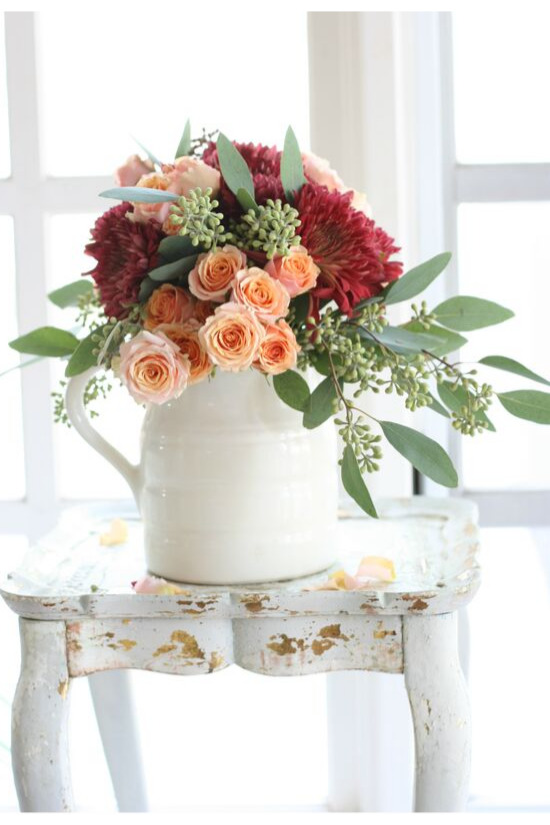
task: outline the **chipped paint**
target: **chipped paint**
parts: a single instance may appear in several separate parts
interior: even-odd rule
[[[424,610],[429,607],[428,606],[427,602],[419,598],[412,603],[412,604],[409,609],[410,610]]]
[[[107,644],[108,647],[116,650],[119,649],[123,649],[127,652],[137,645],[137,641],[128,639],[121,639],[118,641],[113,643]],[[111,637],[115,635],[114,634],[104,634]]]
[[[57,689],[59,694],[63,700],[65,700],[67,696],[69,685],[69,681],[68,679],[59,682],[58,689]]]
[[[340,639],[344,641],[348,641],[349,637],[342,634],[341,631],[341,624],[332,624],[334,625],[329,625],[322,628],[321,629],[318,634],[321,638]]]
[[[265,594],[253,594],[251,595],[243,596],[240,600],[247,610],[252,613],[258,613],[267,609],[272,610],[276,610],[279,608],[268,608],[267,604],[270,600],[270,596]]]
[[[277,636],[273,636],[269,637],[272,639],[281,638],[280,642],[273,641],[267,644],[267,648],[271,650],[280,656],[291,655],[296,653],[296,652],[305,650],[308,647],[303,639],[293,638],[289,637],[285,634],[280,634]]]
[[[153,653],[153,657],[158,657],[165,654],[177,649],[177,645],[173,644],[165,644],[156,649]]]
[[[185,631],[177,630],[171,634],[171,641],[174,642],[180,643],[182,647],[179,655],[183,658],[204,659],[205,657],[204,651],[200,648],[196,639],[194,636]]]
[[[122,624],[124,625],[128,625],[131,623],[131,619],[129,618],[126,618],[122,619]]]
[[[212,651],[208,664],[209,666],[209,672],[211,672],[222,667],[224,664],[224,658],[216,651]]]
[[[315,639],[311,645],[311,649],[315,656],[319,656],[323,655],[326,651],[333,647],[336,643],[331,639]]]
[[[373,631],[373,638],[378,639],[384,639],[388,636],[393,636],[394,638],[397,634],[395,629],[389,630],[385,629],[383,621],[379,621],[377,624],[377,628]]]

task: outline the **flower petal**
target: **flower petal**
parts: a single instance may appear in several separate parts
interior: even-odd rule
[[[100,546],[112,546],[126,543],[128,539],[128,524],[122,519],[116,518],[111,521],[109,530],[99,536]]]
[[[391,560],[383,557],[367,556],[361,560],[357,574],[357,579],[374,579],[387,582],[395,581],[396,575],[394,564]]]

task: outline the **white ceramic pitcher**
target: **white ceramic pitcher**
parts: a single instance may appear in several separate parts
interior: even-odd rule
[[[70,380],[65,394],[68,418],[81,436],[122,474],[133,491],[144,525],[146,563],[151,573],[180,582],[226,584],[273,581],[299,577],[325,569],[335,561],[335,531],[337,511],[337,462],[334,426],[330,421],[313,431],[303,428],[301,414],[283,404],[263,374],[251,369],[237,375],[219,371],[214,379],[187,388],[178,399],[161,405],[149,405],[142,426],[140,465],[134,466],[95,430],[84,411],[83,392],[96,368]]]

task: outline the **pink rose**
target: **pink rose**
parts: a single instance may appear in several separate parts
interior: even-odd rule
[[[265,331],[255,313],[247,307],[234,303],[226,303],[217,308],[214,314],[208,318],[199,332],[199,340],[213,363],[223,370],[231,372],[238,372],[248,369],[257,358],[261,342],[265,336]]]
[[[192,294],[203,301],[212,301],[223,302],[238,271],[246,267],[246,255],[236,247],[231,245],[226,245],[221,249],[199,255],[195,267],[189,274],[188,286]]]
[[[168,582],[164,579],[151,575],[147,575],[136,581],[132,582],[132,587],[135,593],[140,594],[153,595],[180,595],[185,592],[176,585]]]
[[[257,369],[269,374],[279,374],[296,367],[297,355],[300,349],[293,331],[287,323],[281,319],[276,324],[266,327],[266,334],[260,345],[258,358],[254,365]]]
[[[366,195],[346,186],[335,170],[331,168],[328,160],[319,157],[312,153],[302,153],[302,160],[305,173],[312,182],[319,185],[326,186],[330,192],[335,191],[343,193],[352,192],[353,196],[351,204],[354,209],[361,211],[368,217],[372,217],[372,210],[366,199]]]
[[[267,263],[265,269],[270,276],[283,284],[290,296],[294,297],[310,290],[315,286],[320,270],[303,246],[292,247],[287,256],[278,256]]]
[[[131,396],[139,403],[149,403],[161,404],[178,397],[187,386],[190,373],[188,362],[180,353],[179,347],[162,333],[154,334],[143,330],[132,339],[120,345],[120,360],[118,364],[117,371],[122,382],[127,388]]]
[[[171,202],[150,203],[138,202],[133,202],[134,210],[129,217],[136,222],[146,222],[150,220],[154,220],[162,224],[168,216],[170,211]],[[136,184],[138,187],[149,188],[164,191],[170,191],[170,181],[167,175],[155,172],[145,175],[140,178]]]
[[[290,299],[289,293],[282,283],[272,278],[266,271],[254,266],[249,269],[243,269],[236,273],[231,300],[248,307],[255,312],[260,320],[266,324],[272,323],[278,319],[287,315]]]
[[[192,190],[199,188],[204,192],[208,188],[212,189],[211,197],[215,198],[219,192],[221,179],[219,171],[206,164],[198,158],[184,156],[177,159],[173,165],[164,167],[167,171],[167,176],[169,180],[169,190],[178,194],[187,197]]]
[[[154,171],[154,164],[148,159],[144,161],[136,154],[129,157],[124,164],[117,169],[114,174],[115,181],[118,186],[135,186],[137,182],[141,177]]]

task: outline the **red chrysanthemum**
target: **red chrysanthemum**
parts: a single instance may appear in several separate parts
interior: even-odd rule
[[[306,183],[299,193],[295,203],[301,222],[298,232],[302,243],[321,270],[317,283],[311,294],[314,300],[314,309],[318,309],[320,300],[334,300],[344,313],[349,314],[360,301],[378,294],[386,284],[398,278],[402,273],[402,263],[389,260],[390,256],[399,251],[392,238],[363,213],[351,207],[352,193],[329,192],[326,187]]]
[[[98,265],[90,272],[84,274],[91,275],[99,290],[101,301],[109,317],[123,318],[128,312],[128,306],[137,302],[140,284],[149,270],[157,266],[158,246],[164,236],[157,222],[134,223],[125,216],[133,209],[129,203],[123,203],[105,212],[99,219],[91,231],[92,241],[85,248],[85,253],[96,259]]]
[[[255,192],[255,199],[258,204],[264,204],[269,197],[274,200],[279,198],[284,200],[284,191],[280,179],[280,166],[281,152],[275,147],[269,147],[259,144],[233,142],[247,164],[252,176]],[[222,177],[219,199],[223,213],[229,217],[237,217],[242,211],[234,194],[230,191]],[[218,155],[215,143],[210,142],[203,153],[203,161],[214,168],[220,170]]]

